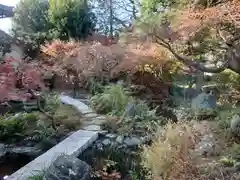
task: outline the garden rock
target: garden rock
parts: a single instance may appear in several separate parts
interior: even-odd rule
[[[42,150],[35,147],[14,147],[10,149],[8,149],[8,153],[13,154],[24,155],[33,157],[37,157],[43,153],[43,151]]]
[[[206,134],[206,136],[205,134],[199,143],[196,147],[195,151],[196,153],[196,155],[212,156],[217,155],[220,153],[220,149],[221,150],[219,145],[215,139],[213,135],[214,134]]]
[[[119,136],[116,138],[116,142],[120,144],[122,144],[124,140],[124,136]]]
[[[173,109],[173,111],[175,115],[176,116],[178,121],[181,120],[187,119],[190,115],[191,113],[191,108],[183,107],[180,106],[180,107]]]
[[[0,144],[0,158],[4,156],[6,153],[6,148],[4,144]]]
[[[197,97],[192,100],[192,104],[191,105],[192,109],[195,113],[195,115],[199,116],[210,115],[214,115],[216,106],[216,97],[215,95],[210,93],[210,94],[203,92],[204,93],[200,93]]]
[[[125,108],[126,115],[130,117],[134,117],[136,113],[136,105],[133,103],[128,103]]]
[[[91,131],[101,131],[101,127],[98,125],[90,125],[83,128],[86,130]]]
[[[107,134],[106,137],[109,138],[113,139],[116,138],[117,135],[113,134]]]
[[[151,142],[152,138],[151,136],[144,136],[146,137],[141,137],[141,140],[143,144],[147,144],[147,143]]]
[[[46,173],[44,176],[43,180],[90,180],[91,178],[91,167],[85,162],[75,157],[66,155],[61,155],[63,156],[59,156],[52,164],[46,172]]]
[[[231,120],[231,132],[232,132],[234,136],[239,136],[240,134],[240,116],[236,114],[236,115],[233,116]]]
[[[111,141],[109,139],[105,139],[102,143],[103,143],[103,145],[107,146],[111,144]]]
[[[130,147],[135,146],[141,145],[142,142],[139,138],[135,137],[127,137],[124,141],[125,144]]]

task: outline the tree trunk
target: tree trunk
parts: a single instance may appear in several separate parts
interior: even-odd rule
[[[109,0],[109,5],[110,5],[109,9],[110,13],[109,17],[110,25],[110,38],[113,38],[113,5],[112,0]]]
[[[198,93],[201,92],[202,87],[204,83],[204,73],[200,71],[198,71],[196,79],[196,89]]]

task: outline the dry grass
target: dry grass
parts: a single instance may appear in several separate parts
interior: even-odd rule
[[[198,169],[194,164],[190,154],[191,154],[191,150],[195,147],[196,141],[196,136],[192,128],[188,124],[182,123],[176,124],[167,124],[164,130],[159,131],[158,136],[151,146],[144,148],[143,158],[145,166],[150,169],[153,175],[158,179],[179,180],[179,179],[184,180],[201,180],[203,179],[199,173]]]
[[[80,128],[83,122],[82,122],[84,118],[82,116],[75,108],[69,105],[60,105],[57,109],[54,115],[54,117],[56,120],[56,124],[62,126],[67,129],[72,130],[76,130]]]

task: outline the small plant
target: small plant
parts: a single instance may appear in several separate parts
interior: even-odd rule
[[[31,176],[27,179],[30,180],[43,180],[45,172],[46,171],[37,171],[39,172],[35,173],[36,174]]]
[[[156,109],[150,109],[150,108],[144,101],[136,100],[131,114],[128,114],[126,109],[124,115],[120,118],[120,122],[118,132],[126,134],[142,134],[146,135],[149,133],[151,134],[157,131],[156,127],[165,124],[166,120],[165,118],[156,115]]]
[[[93,78],[90,78],[85,87],[88,89],[91,95],[95,95],[103,92],[104,91],[104,87],[101,83],[97,81]]]
[[[221,160],[220,158],[220,162],[226,166],[230,166],[230,167],[232,166],[238,169],[240,169],[240,145],[238,144],[233,144],[233,145],[230,150],[230,155],[227,156],[222,158]]]
[[[34,130],[32,135],[31,138],[31,139],[35,140],[40,141],[48,139],[57,132],[54,131],[54,129],[48,127],[48,125],[46,125],[43,121],[39,120],[38,119],[36,126],[35,130]]]
[[[191,128],[188,124],[182,124],[166,124],[165,129],[158,133],[156,139],[151,146],[144,148],[143,156],[143,162],[146,168],[150,169],[153,175],[157,178],[169,179],[173,180],[180,179],[197,179],[198,174],[196,174],[197,170],[195,166],[194,166],[190,157],[190,150],[194,147],[195,143],[195,136]],[[189,173],[183,173],[187,171]]]
[[[37,118],[35,114],[31,113],[20,113],[13,116],[10,116],[6,115],[0,118],[0,141],[9,141],[9,140],[13,141],[24,136],[24,132],[28,126],[27,125],[32,122],[36,122]]]
[[[150,107],[143,101],[140,100],[130,101],[129,103],[125,109],[125,111],[119,115],[116,111],[112,111],[112,112],[108,114],[107,122],[103,125],[105,129],[122,134],[127,135],[137,135],[135,134],[142,135],[147,135],[152,134],[156,132],[159,125],[163,125],[167,123],[166,118],[159,116],[156,115],[156,109],[150,109]],[[129,109],[128,106],[132,106]]]
[[[44,99],[45,97],[46,102],[45,106],[45,110],[52,114],[54,114],[54,113],[56,110],[60,105],[59,97],[57,93],[51,93],[47,95],[45,95]]]
[[[220,108],[217,113],[218,114],[216,118],[216,121],[217,119],[221,132],[219,133],[222,133],[224,131],[225,136],[228,138],[232,138],[235,136],[239,136],[240,128],[239,129],[240,122],[240,118],[238,117],[239,107],[232,107],[234,106],[230,104],[226,104]]]
[[[104,113],[117,112],[117,114],[122,114],[126,106],[130,99],[129,93],[128,89],[125,88],[120,84],[112,85],[110,85],[105,87],[103,93],[100,93],[95,95],[91,97],[90,101],[91,105],[97,112]]]

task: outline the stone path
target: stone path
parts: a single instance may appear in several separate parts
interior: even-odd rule
[[[62,103],[74,106],[83,116],[84,117],[88,119],[88,120],[83,122],[83,128],[84,130],[95,131],[101,131],[101,126],[106,120],[106,118],[105,117],[94,112],[95,111],[83,102],[81,102],[82,98],[81,100],[75,99],[65,95],[60,95],[60,100]],[[86,99],[82,99],[85,100],[86,102]]]

